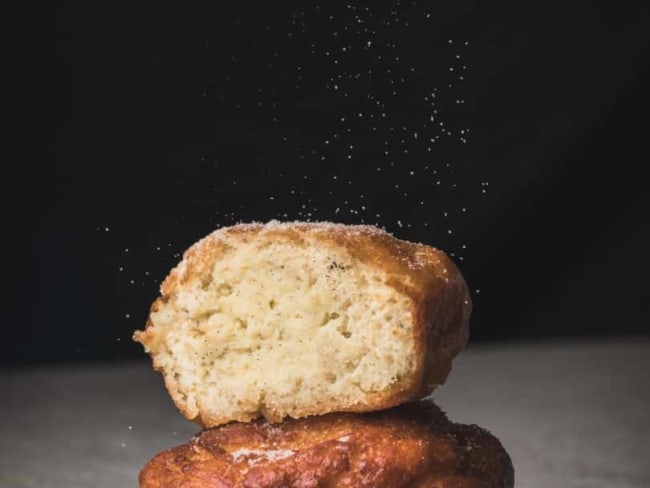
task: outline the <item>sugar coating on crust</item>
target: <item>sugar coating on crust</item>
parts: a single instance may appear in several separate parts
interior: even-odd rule
[[[367,488],[513,488],[514,472],[511,459],[499,440],[487,430],[474,425],[451,423],[435,405],[423,403],[408,404],[384,411],[364,414],[337,413],[271,424],[265,421],[230,424],[200,432],[190,442],[162,452],[149,461],[140,474],[140,488],[196,488],[208,486],[273,488],[334,487]]]
[[[470,303],[463,279],[444,253],[429,246],[402,241],[376,227],[335,224],[273,221],[265,224],[242,224],[217,230],[191,246],[161,286],[161,296],[153,304],[146,329],[135,333],[134,338],[146,347],[178,407],[189,418],[207,426],[264,417],[273,420],[339,411],[363,411],[392,406],[429,392],[447,376],[452,358],[465,346]]]

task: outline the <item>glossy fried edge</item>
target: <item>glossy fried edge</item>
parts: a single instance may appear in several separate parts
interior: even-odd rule
[[[511,459],[498,438],[485,429],[478,426],[450,422],[442,411],[430,401],[421,401],[378,412],[361,414],[337,413],[281,422],[275,424],[262,420],[246,423],[234,423],[201,431],[187,443],[159,453],[140,471],[140,488],[173,488],[238,487],[277,488],[335,487],[378,488],[512,488],[514,484],[514,471]]]

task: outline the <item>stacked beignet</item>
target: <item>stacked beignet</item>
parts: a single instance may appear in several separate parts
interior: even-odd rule
[[[462,273],[444,252],[427,245],[403,241],[374,226],[274,221],[264,224],[243,224],[219,229],[191,246],[163,283],[160,297],[153,303],[146,328],[133,334],[152,358],[154,368],[162,373],[167,389],[181,413],[205,429],[188,444],[159,454],[141,471],[140,487],[274,487],[347,486],[354,487],[461,486],[512,487],[511,462],[497,439],[483,429],[450,423],[433,404],[420,402],[447,379],[454,357],[466,346],[472,305]],[[494,450],[493,456],[468,454],[472,448]]]

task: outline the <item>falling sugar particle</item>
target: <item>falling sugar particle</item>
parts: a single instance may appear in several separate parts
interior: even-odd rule
[[[330,201],[342,201],[341,196],[365,184],[355,169],[357,161],[361,164],[373,155],[368,149],[373,144],[381,149],[373,175],[379,184],[389,188],[395,183],[394,197],[407,203],[407,197],[426,214],[431,215],[430,222],[424,220],[415,225],[434,228],[441,232],[454,225],[454,221],[447,221],[445,227],[439,227],[440,214],[427,208],[439,198],[421,199],[420,195],[403,191],[412,187],[415,173],[426,172],[430,177],[422,180],[433,192],[444,191],[455,186],[446,170],[435,176],[434,168],[422,170],[422,155],[438,167],[435,151],[446,151],[450,142],[458,147],[466,143],[464,128],[459,134],[457,121],[448,109],[459,110],[465,101],[462,91],[464,84],[458,83],[453,91],[444,89],[449,81],[456,83],[461,72],[461,58],[466,56],[459,39],[441,39],[442,46],[449,58],[454,59],[453,67],[438,61],[442,79],[429,79],[428,86],[420,85],[423,90],[416,94],[411,89],[415,80],[413,74],[416,70],[423,75],[430,71],[422,70],[417,58],[410,56],[407,65],[404,60],[404,47],[393,42],[393,28],[430,24],[421,20],[433,18],[427,8],[419,4],[418,22],[411,22],[413,12],[402,12],[400,1],[384,20],[376,18],[372,7],[359,7],[349,4],[346,13],[334,15],[325,14],[326,8],[317,5],[306,10],[293,12],[286,20],[290,38],[283,37],[282,45],[268,46],[265,56],[274,63],[273,70],[289,65],[294,80],[303,74],[302,89],[315,86],[325,89],[330,100],[334,101],[331,115],[339,134],[320,133],[328,139],[319,138],[311,142],[315,151],[304,138],[300,150],[295,142],[280,134],[276,142],[284,142],[282,151],[289,151],[289,157],[302,166],[315,163],[325,168],[325,174],[336,171],[342,177],[332,176],[326,194],[332,197]],[[276,109],[265,120],[273,118],[275,130],[288,128],[282,126],[285,118],[281,101],[267,98],[274,92],[278,98],[281,86],[269,85],[265,90],[260,89],[251,104],[255,110]],[[413,117],[393,129],[387,121],[401,120],[393,104],[413,94],[425,111],[420,118]],[[323,66],[323,70],[301,69],[300,59],[290,59],[289,55],[298,42],[304,43],[308,57],[310,50],[316,57],[310,63],[319,59],[333,61]],[[332,212],[332,207],[322,208],[317,212],[310,203],[299,212],[300,218],[309,218],[313,215],[342,214],[358,215],[357,207],[365,212],[365,206],[357,206],[351,209],[359,200],[355,200]],[[313,30],[308,28],[312,20],[326,21],[328,17],[332,22],[328,24],[330,35],[313,42],[309,37]],[[271,178],[295,178],[287,187],[307,179],[299,169],[293,168],[283,176],[277,170]],[[290,193],[295,199],[304,198],[311,189],[304,185],[303,189],[291,189]],[[218,219],[237,221],[237,212],[219,212]],[[375,199],[368,198],[368,212],[380,217]],[[374,78],[386,75],[386,90],[376,89]],[[278,197],[261,194],[263,198],[278,201]],[[400,227],[412,227],[411,223],[399,221]],[[268,158],[275,161],[284,155],[277,154]],[[344,61],[351,61],[349,71],[343,66]],[[325,161],[332,164],[342,164],[328,169]],[[282,102],[294,103],[294,99],[283,98]],[[278,30],[267,26],[263,29],[267,32]],[[323,79],[314,79],[314,72],[318,76],[323,75]],[[442,123],[438,124],[443,117],[449,129]],[[357,149],[348,148],[353,141]],[[351,105],[359,99],[363,104]],[[450,214],[457,215],[458,206]],[[485,185],[478,188],[485,194]],[[241,19],[240,25],[246,24],[246,19]],[[263,159],[252,155],[257,162]],[[229,94],[229,100],[238,99]],[[299,42],[297,33],[303,36]],[[294,45],[286,49],[287,43]],[[209,154],[207,161],[214,158]],[[239,186],[246,184],[243,179]],[[225,180],[220,190],[227,184]],[[366,120],[374,123],[365,124]]]

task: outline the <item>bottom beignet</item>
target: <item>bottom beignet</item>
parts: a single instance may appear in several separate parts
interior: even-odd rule
[[[498,439],[482,427],[450,422],[442,411],[430,401],[422,401],[372,413],[336,413],[275,423],[259,420],[248,423],[232,423],[200,432],[187,443],[159,453],[142,470],[139,478],[140,488],[224,488],[228,487],[267,488],[349,487],[354,488],[513,488],[514,474],[511,459]]]

